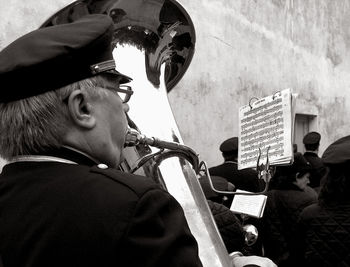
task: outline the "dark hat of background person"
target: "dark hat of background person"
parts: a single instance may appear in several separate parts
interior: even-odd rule
[[[219,194],[212,190],[209,183],[209,179],[207,176],[203,176],[199,178],[199,181],[206,199],[212,199],[220,196],[219,195]],[[229,189],[229,185],[227,180],[225,178],[218,176],[211,176],[211,178],[214,188],[220,191],[228,191]],[[229,190],[231,191],[233,191],[234,190]]]
[[[276,176],[289,176],[294,178],[297,173],[299,177],[303,175],[308,172],[312,172],[311,171],[312,168],[310,164],[300,152],[296,152],[295,154],[294,152],[294,160],[292,164],[291,165],[281,166],[276,167]]]
[[[330,145],[328,147],[324,152],[322,156],[322,159],[324,163],[329,165],[346,163],[350,161],[350,135],[341,138],[336,141]]]
[[[95,14],[86,16],[72,23],[62,24],[39,29],[31,32],[14,41],[0,52],[0,82],[1,86],[0,95],[0,103],[4,103],[22,99],[41,94],[96,75],[103,73],[120,76],[120,83],[126,83],[132,79],[115,70],[115,63],[112,53],[113,22],[109,16],[100,14]]]
[[[321,137],[321,135],[317,132],[309,132],[309,133],[305,135],[303,139],[303,143],[306,145],[312,145],[319,144]]]
[[[226,153],[234,153],[238,151],[238,137],[233,137],[226,140],[221,144],[219,148],[221,152]]]

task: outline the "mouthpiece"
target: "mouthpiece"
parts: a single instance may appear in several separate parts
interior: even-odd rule
[[[178,143],[166,141],[161,140],[153,137],[149,138],[135,130],[130,128],[126,134],[124,147],[131,146],[142,145],[146,145],[162,149],[167,149],[167,152],[162,153],[163,151],[158,155],[159,158],[161,154],[171,155],[169,153],[178,157],[182,157],[188,160],[197,174],[199,171],[199,161],[198,154],[193,150],[189,147]],[[132,170],[134,171],[140,167],[145,161],[140,160],[139,164]],[[155,155],[156,153],[152,154]]]
[[[147,137],[133,129],[129,129],[126,135],[124,147],[131,146],[135,146],[140,144],[143,145],[148,145],[154,147],[156,147],[162,149],[177,150],[186,151],[190,152],[196,155],[196,153],[190,148],[184,145],[175,142],[165,141],[159,139],[154,137]]]
[[[135,146],[143,142],[140,141],[145,138],[144,137],[144,136],[140,134],[140,133],[135,130],[133,130],[129,129],[126,134],[125,140],[124,147],[128,147]]]
[[[149,138],[133,129],[129,129],[126,135],[124,147],[140,145],[145,145],[154,146],[154,138]]]

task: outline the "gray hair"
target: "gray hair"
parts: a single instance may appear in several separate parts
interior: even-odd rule
[[[99,96],[103,90],[99,90],[97,86],[103,85],[103,79],[99,76],[97,76],[74,83],[61,88],[54,91],[50,91],[40,95],[8,103],[0,103],[0,155],[10,161],[13,157],[21,155],[40,154],[49,149],[61,147],[64,136],[69,126],[69,115],[67,105],[64,104],[64,100],[68,98],[71,92],[81,89],[85,91],[91,96]]]

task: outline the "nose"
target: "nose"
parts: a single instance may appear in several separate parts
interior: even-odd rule
[[[123,103],[123,109],[126,114],[128,112],[130,108],[128,104],[127,103]]]

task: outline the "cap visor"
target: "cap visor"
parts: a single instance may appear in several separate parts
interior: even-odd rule
[[[118,76],[120,77],[119,83],[122,84],[128,83],[132,81],[133,80],[132,78],[121,73],[114,69],[112,70],[110,70],[103,72],[106,73]]]

